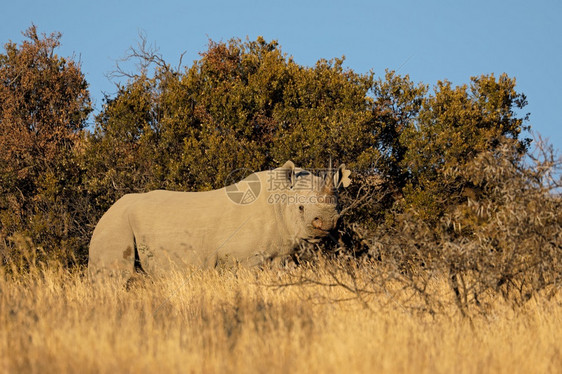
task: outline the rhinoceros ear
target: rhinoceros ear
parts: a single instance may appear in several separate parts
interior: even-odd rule
[[[293,162],[289,160],[282,166],[279,169],[283,171],[286,174],[284,174],[287,179],[287,183],[291,188],[294,186],[295,182],[295,166]]]
[[[349,186],[352,180],[348,177],[351,175],[351,171],[345,168],[345,164],[341,164],[338,169],[336,173],[334,173],[333,179],[335,188],[338,189],[343,186],[345,188]]]

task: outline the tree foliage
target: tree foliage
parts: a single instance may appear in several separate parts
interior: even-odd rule
[[[24,239],[34,247],[48,247],[50,251],[56,248],[67,255],[76,246],[75,237],[78,233],[80,223],[75,220],[76,196],[81,187],[81,171],[74,156],[82,144],[82,131],[91,108],[87,84],[78,64],[71,60],[67,60],[56,55],[55,50],[59,45],[60,34],[39,35],[33,25],[24,34],[27,39],[20,46],[10,42],[5,45],[5,53],[0,56],[0,244],[5,252],[9,252],[16,242]]]
[[[306,168],[326,168],[329,159],[347,164],[353,171],[353,184],[342,196],[345,213],[338,239],[324,244],[327,252],[366,254],[402,276],[417,291],[436,269],[449,275],[460,305],[492,289],[508,293],[519,286],[519,300],[532,292],[559,283],[560,240],[559,200],[543,187],[546,173],[556,162],[525,165],[530,141],[522,137],[527,118],[518,114],[526,105],[526,96],[516,91],[516,80],[504,74],[472,77],[468,85],[457,86],[442,80],[433,88],[390,70],[379,78],[372,72],[361,74],[345,67],[345,59],[320,60],[313,66],[298,65],[275,41],[234,39],[227,42],[212,42],[191,66],[174,68],[144,42],[131,51],[131,57],[139,60],[139,72],[118,72],[127,79],[119,84],[116,96],[107,97],[92,129],[84,129],[91,108],[87,84],[77,62],[56,55],[60,34],[38,36],[35,27],[29,29],[21,46],[9,42],[0,58],[0,245],[6,258],[23,248],[64,256],[73,253],[84,261],[89,238],[97,220],[123,194],[160,188],[195,191],[222,187],[235,169],[263,170],[276,167],[289,159]],[[536,277],[540,269],[548,269],[548,275]]]
[[[517,117],[516,111],[523,108],[526,104],[525,96],[515,91],[515,80],[502,73],[498,80],[492,75],[471,78],[470,89],[465,85],[453,87],[449,81],[438,82],[433,94],[424,98],[416,121],[401,134],[401,141],[407,147],[401,164],[404,172],[408,174],[408,182],[404,192],[407,205],[414,209],[426,219],[434,221],[442,216],[445,210],[467,198],[461,194],[474,186],[459,172],[483,152],[496,150],[507,144],[513,145],[515,151],[510,155],[516,162],[526,151],[530,140],[518,138],[523,129],[524,118]]]
[[[359,75],[343,68],[343,60],[321,61],[313,68],[302,67],[282,53],[276,42],[267,43],[261,38],[253,42],[233,40],[228,43],[210,43],[209,50],[201,54],[201,59],[182,72],[172,70],[168,64],[158,64],[152,77],[140,74],[121,87],[116,98],[109,100],[104,112],[97,117],[95,133],[92,138],[93,153],[126,165],[131,175],[118,182],[104,183],[108,189],[112,184],[121,190],[140,190],[154,187],[154,183],[168,188],[187,189],[207,189],[221,187],[230,172],[238,168],[258,170],[273,167],[290,158],[306,166],[325,166],[329,157],[354,160],[358,154],[367,161],[375,150],[366,146],[373,126],[373,114],[368,93],[372,85],[372,75]],[[98,176],[102,176],[125,167],[101,161]],[[113,153],[123,151],[129,152],[132,162]],[[150,183],[140,177],[149,176]],[[126,151],[114,143],[127,147]]]

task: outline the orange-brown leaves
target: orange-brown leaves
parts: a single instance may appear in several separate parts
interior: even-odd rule
[[[34,168],[57,161],[60,151],[71,148],[76,138],[76,132],[82,129],[90,109],[89,95],[86,81],[78,66],[72,61],[67,61],[54,54],[54,49],[58,47],[60,34],[54,34],[40,38],[37,34],[36,28],[33,26],[24,33],[30,39],[18,47],[12,43],[5,44],[6,55],[2,55],[0,62],[0,123],[0,160],[5,172],[10,171],[17,173],[18,177],[25,177]]]
[[[80,177],[74,157],[74,147],[81,139],[81,132],[91,109],[87,84],[76,62],[56,56],[55,50],[59,45],[60,34],[38,36],[36,28],[32,26],[23,34],[28,38],[20,46],[10,42],[5,45],[5,54],[0,54],[0,237],[0,245],[5,246],[18,231],[43,245],[57,245],[69,240],[70,205],[68,193],[77,189],[76,182]]]

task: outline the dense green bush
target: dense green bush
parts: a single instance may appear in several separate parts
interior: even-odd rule
[[[225,43],[209,42],[209,47],[192,66],[175,69],[143,44],[131,54],[142,68],[137,72],[128,72],[116,95],[107,99],[90,132],[84,126],[91,109],[86,82],[78,64],[53,54],[59,42],[59,35],[38,37],[34,26],[25,33],[29,40],[18,46],[9,42],[0,58],[0,248],[7,263],[23,251],[57,256],[66,261],[74,254],[83,264],[87,255],[87,243],[97,220],[122,194],[159,188],[196,191],[222,187],[231,171],[241,168],[260,170],[276,167],[288,159],[306,168],[326,168],[329,159],[347,164],[353,171],[353,184],[342,196],[345,213],[339,235],[324,243],[325,252],[365,254],[391,268],[414,286],[434,270],[448,274],[460,305],[476,302],[489,290],[518,295],[518,300],[528,298],[534,291],[559,285],[561,250],[560,199],[545,187],[544,176],[556,163],[526,164],[530,140],[520,137],[527,120],[517,114],[526,106],[525,96],[515,90],[515,80],[505,75],[472,77],[470,85],[455,86],[444,80],[431,89],[389,70],[382,78],[371,72],[361,75],[344,66],[344,59],[321,60],[311,67],[299,65],[274,42],[232,40]]]

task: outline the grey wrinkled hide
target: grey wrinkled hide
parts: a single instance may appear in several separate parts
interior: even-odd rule
[[[97,224],[90,243],[89,254],[89,271],[92,277],[111,276],[129,278],[137,269],[154,275],[175,267],[197,266],[204,267],[238,263],[248,266],[260,265],[265,261],[281,258],[292,253],[302,240],[314,242],[327,235],[336,225],[339,215],[336,192],[339,187],[349,185],[349,172],[343,164],[334,174],[325,180],[295,166],[289,161],[278,169],[254,173],[234,185],[206,192],[176,192],[159,190],[138,194],[127,194],[117,201],[103,216]],[[238,191],[256,192],[241,200]]]

